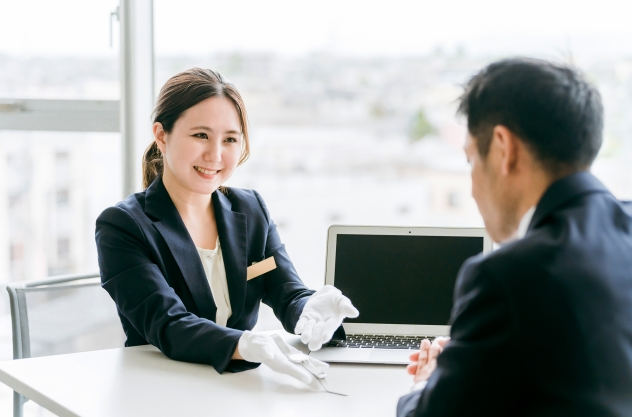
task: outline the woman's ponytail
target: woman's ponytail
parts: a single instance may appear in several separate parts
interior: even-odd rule
[[[163,157],[155,141],[153,141],[145,151],[142,163],[142,177],[143,189],[147,189],[154,180],[163,173]]]

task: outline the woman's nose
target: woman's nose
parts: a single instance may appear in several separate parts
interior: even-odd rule
[[[217,162],[221,161],[221,140],[211,140],[206,148],[203,156],[204,160],[212,162]]]

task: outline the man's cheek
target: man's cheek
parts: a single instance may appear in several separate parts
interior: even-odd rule
[[[471,194],[475,201],[479,204],[479,200],[481,196],[481,192],[479,180],[473,172],[472,179],[471,190]]]
[[[479,212],[481,216],[485,219],[489,216],[489,202],[487,198],[488,197],[480,185],[473,184],[472,189],[472,195],[474,199],[477,206]]]

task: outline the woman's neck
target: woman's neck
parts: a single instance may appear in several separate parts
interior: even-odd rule
[[[187,189],[180,184],[169,170],[165,169],[162,177],[163,183],[167,191],[180,215],[186,223],[186,219],[202,219],[209,216],[214,217],[213,209],[211,211],[211,194],[203,194],[195,193]]]

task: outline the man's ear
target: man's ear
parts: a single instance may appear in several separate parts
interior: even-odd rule
[[[163,153],[164,154],[166,150],[166,141],[165,143],[166,134],[161,123],[159,122],[155,122],[153,126],[153,132],[155,140],[156,143],[162,154]]]
[[[496,125],[493,130],[491,148],[495,148],[496,155],[499,160],[501,173],[503,176],[507,176],[515,170],[518,161],[519,145],[517,136],[507,128],[501,125]]]

